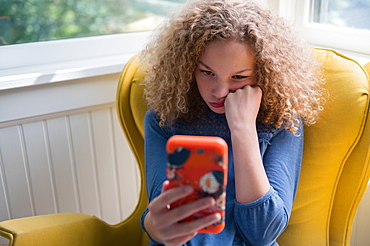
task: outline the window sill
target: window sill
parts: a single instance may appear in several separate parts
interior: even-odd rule
[[[14,69],[0,70],[0,90],[4,90],[39,85],[53,83],[97,76],[99,76],[121,72],[124,65],[135,53],[126,54],[104,57],[74,61],[70,61],[61,63],[57,63],[46,65],[40,65]]]
[[[0,61],[0,90],[4,90],[46,84],[96,76],[106,75],[114,73],[119,73],[125,64],[131,56],[139,52],[144,46],[151,33],[150,31],[147,32],[138,32],[108,35],[52,41],[21,44],[0,47],[0,53],[8,59]]]

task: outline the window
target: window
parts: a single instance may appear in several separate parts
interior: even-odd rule
[[[0,52],[2,59],[0,59],[0,90],[46,83],[55,82],[119,72],[127,59],[141,50],[146,42],[150,32],[144,30],[152,30],[170,10],[181,4],[181,0],[80,0],[76,1],[64,0],[0,0]]]
[[[319,46],[330,47],[342,50],[370,55],[370,0],[280,0],[280,13],[285,17],[293,21],[297,28],[301,31],[304,38],[310,43],[315,46]],[[284,6],[292,6],[293,11],[291,12],[284,10]]]
[[[5,45],[54,40],[102,35],[130,32],[151,30],[160,23],[162,18],[166,15],[169,10],[179,4],[178,0],[81,0],[77,1],[55,0],[0,0],[1,4],[0,13],[0,45]]]
[[[316,23],[350,28],[370,30],[370,0],[310,0],[310,8],[309,23]]]

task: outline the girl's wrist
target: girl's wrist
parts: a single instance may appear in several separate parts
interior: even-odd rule
[[[257,133],[256,124],[255,122],[249,122],[251,123],[246,122],[242,122],[240,123],[235,123],[229,124],[229,127],[232,135],[242,135],[240,136],[247,135]]]
[[[150,210],[146,215],[144,219],[143,223],[145,230],[145,231],[150,239],[155,242],[160,244],[163,243],[161,240],[154,235],[153,234],[152,227],[150,221],[150,216],[151,218],[150,212]]]

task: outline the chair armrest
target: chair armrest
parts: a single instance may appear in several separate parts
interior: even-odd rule
[[[0,235],[10,240],[9,243],[10,246],[20,246],[25,245],[29,246],[36,245],[67,245],[71,246],[76,245],[86,245],[90,246],[97,245],[101,245],[103,236],[105,229],[108,225],[103,222],[96,217],[82,214],[72,213],[62,213],[22,218],[0,222]]]

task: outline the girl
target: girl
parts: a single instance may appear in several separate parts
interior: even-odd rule
[[[151,109],[146,113],[145,124],[146,183],[150,203],[142,218],[142,226],[151,240],[150,245],[277,245],[276,240],[286,227],[288,223],[299,179],[303,145],[303,124],[310,125],[315,123],[321,109],[320,70],[317,63],[284,21],[251,0],[196,0],[184,4],[183,8],[158,30],[154,38],[142,53],[142,59],[147,65],[148,76],[144,80],[146,98]],[[196,231],[220,220],[216,213],[191,222],[177,223],[183,219],[203,209],[214,206],[214,198],[206,197],[170,210],[167,205],[192,193],[192,187],[184,186],[163,191],[166,182],[166,141],[173,135],[200,135],[221,137],[228,143],[229,149],[228,155],[229,163],[226,208],[225,229],[218,234],[201,234]]]

